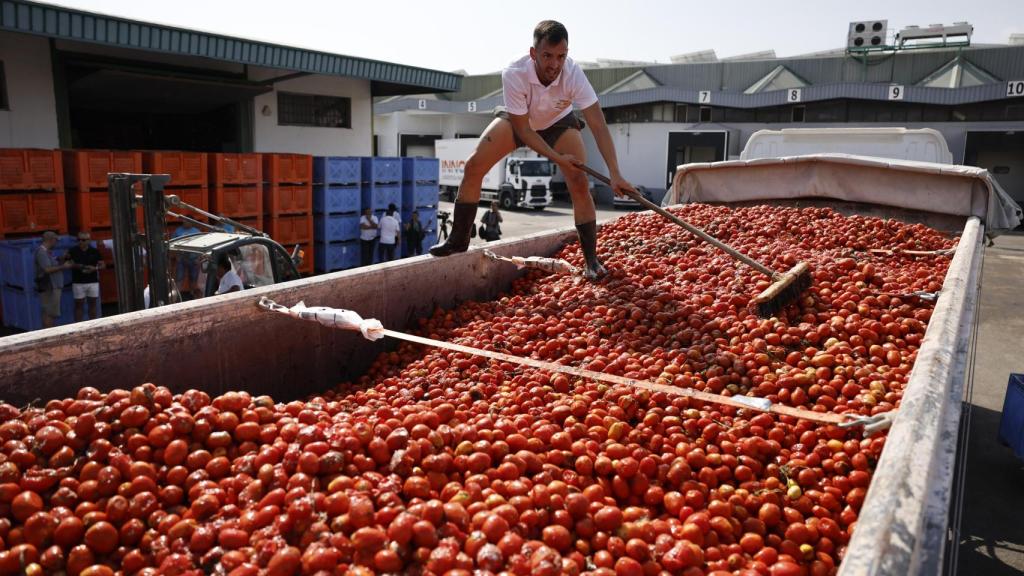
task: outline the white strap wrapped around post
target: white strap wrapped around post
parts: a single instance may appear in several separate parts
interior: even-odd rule
[[[526,257],[517,256],[507,257],[497,255],[489,250],[484,250],[483,253],[488,257],[494,260],[511,263],[515,265],[519,268],[526,268],[535,269],[554,274],[565,275],[579,275],[579,270],[564,259],[560,259],[534,256]]]
[[[356,311],[318,306],[308,307],[301,302],[289,308],[276,303],[263,296],[258,304],[263,308],[285,314],[293,317],[317,322],[328,327],[360,332],[368,340],[375,341],[384,337],[385,333],[382,323],[375,319],[363,319]]]
[[[520,357],[492,350],[485,350],[385,329],[376,319],[363,319],[354,311],[321,307],[306,307],[302,302],[290,308],[282,306],[264,297],[258,303],[260,307],[296,318],[314,321],[326,326],[359,331],[368,339],[373,340],[386,336],[406,341],[510,363],[602,382],[693,398],[701,401],[770,413],[813,421],[822,424],[839,425],[845,427],[866,426],[865,435],[883,430],[890,424],[893,412],[887,413],[886,417],[811,411],[807,409],[775,404],[765,398],[742,396],[729,396],[635,379],[531,358]]]

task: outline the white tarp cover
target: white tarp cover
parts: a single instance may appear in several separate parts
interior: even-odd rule
[[[958,216],[976,216],[984,221],[987,233],[1016,228],[1022,221],[1022,208],[1000,187],[987,170],[968,166],[932,163],[843,154],[813,154],[799,156],[687,164],[678,168],[671,187],[662,203],[666,205],[694,202],[736,202],[766,200],[791,200],[803,198],[823,198],[888,206]]]

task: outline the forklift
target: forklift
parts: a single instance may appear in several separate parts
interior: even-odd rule
[[[114,251],[114,265],[119,297],[119,312],[124,313],[179,302],[184,300],[175,279],[174,266],[177,259],[196,258],[200,265],[198,280],[190,297],[197,298],[214,295],[218,287],[217,263],[225,258],[241,278],[245,289],[280,283],[300,278],[298,270],[304,256],[297,245],[290,252],[263,232],[229,218],[213,214],[184,202],[177,196],[163,191],[171,176],[164,174],[108,173],[108,183]],[[180,219],[206,231],[167,239],[167,217]],[[184,210],[209,219],[209,223],[184,215]],[[141,205],[144,230],[140,230],[137,209]],[[148,287],[145,279],[148,270]]]

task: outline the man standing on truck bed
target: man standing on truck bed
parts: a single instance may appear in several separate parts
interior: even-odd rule
[[[480,196],[482,180],[493,165],[520,146],[525,145],[555,162],[563,171],[573,204],[575,222],[586,263],[585,275],[593,281],[607,273],[597,256],[596,217],[593,199],[589,193],[587,175],[575,165],[585,162],[585,148],[580,131],[584,126],[573,112],[573,105],[583,110],[584,119],[589,123],[597,145],[610,171],[613,192],[622,196],[626,190],[635,190],[620,174],[615,151],[597,96],[581,68],[568,58],[568,34],[564,26],[556,21],[546,20],[539,23],[534,30],[534,42],[528,55],[512,63],[502,74],[504,106],[495,109],[495,118],[484,132],[476,149],[467,161],[455,206],[452,232],[446,241],[429,249],[432,255],[440,257],[467,250]]]

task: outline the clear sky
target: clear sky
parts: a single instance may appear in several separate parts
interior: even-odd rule
[[[570,34],[570,56],[578,60],[613,59],[667,62],[672,55],[714,48],[720,58],[773,48],[782,57],[845,46],[848,23],[856,20],[887,19],[892,31],[911,25],[968,21],[975,27],[974,43],[1006,43],[1011,33],[1024,33],[1024,0],[722,0],[698,2],[689,0],[480,0],[287,0],[60,0],[52,3],[103,13],[294,46],[450,71],[462,69],[471,74],[494,72],[529,50],[533,26],[542,19],[556,19],[565,24]]]

